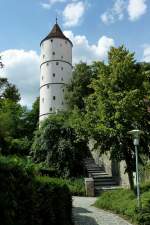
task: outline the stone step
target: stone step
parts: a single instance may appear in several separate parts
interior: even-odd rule
[[[96,184],[106,182],[115,182],[115,180],[111,178],[112,179],[108,179],[104,178],[105,179],[101,178],[103,179],[98,179],[94,180],[95,185]]]
[[[97,183],[95,184],[94,182],[94,184],[95,188],[99,187],[108,186],[115,186],[116,184],[116,182],[114,181],[107,182],[105,181],[106,182]]]
[[[94,173],[104,173],[105,171],[101,169],[88,169],[86,170]]]
[[[93,179],[104,178],[105,178],[109,177],[110,179],[110,175],[106,174],[107,173],[102,173],[96,174],[92,173],[92,175]]]
[[[109,191],[112,190],[110,191],[115,190],[122,188],[119,186],[114,186],[116,185],[112,186],[108,186],[96,187],[95,190],[95,196],[97,196],[106,191]]]

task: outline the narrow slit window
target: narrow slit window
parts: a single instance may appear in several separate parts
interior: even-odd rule
[[[62,105],[64,105],[64,102],[62,100]]]
[[[51,53],[54,55],[55,55],[55,52]]]
[[[63,59],[63,56],[61,56],[61,59]]]
[[[50,63],[46,63],[47,67],[49,64]]]
[[[49,84],[47,84],[47,88],[49,89]]]
[[[63,67],[61,67],[62,72],[63,71]]]
[[[55,77],[55,73],[53,73],[53,77]]]
[[[51,39],[51,42],[53,42],[53,39]]]
[[[59,62],[56,62],[56,65],[59,65]]]
[[[64,88],[62,91],[64,92]]]
[[[52,111],[52,107],[50,107],[50,111]]]
[[[61,81],[63,81],[63,77],[62,76]]]
[[[45,57],[45,55],[43,55],[43,60]]]
[[[44,98],[42,98],[42,102],[44,103]]]
[[[53,96],[53,100],[57,99],[55,98],[57,97]]]
[[[42,77],[42,81],[44,79],[43,75]]]

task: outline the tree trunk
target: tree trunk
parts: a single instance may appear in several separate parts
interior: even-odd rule
[[[132,163],[132,157],[130,153],[131,152],[127,152],[125,158],[126,163],[127,167],[126,172],[127,170],[129,181],[131,191],[132,190],[134,190],[134,183],[133,178]]]

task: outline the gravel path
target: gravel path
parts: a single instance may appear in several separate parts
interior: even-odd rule
[[[96,207],[91,206],[96,200],[96,198],[78,197],[73,197],[73,206],[74,206],[73,210],[75,225],[132,225],[126,221],[118,216],[114,214],[110,213],[100,209],[94,208]]]

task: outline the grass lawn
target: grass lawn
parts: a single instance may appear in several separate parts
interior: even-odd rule
[[[101,194],[101,195],[95,203],[96,207],[112,211],[126,218],[135,224],[146,225],[150,225],[150,182],[141,186],[141,202],[142,208],[138,211],[137,205],[137,201],[135,193],[132,191],[127,189],[123,189],[108,191]]]

